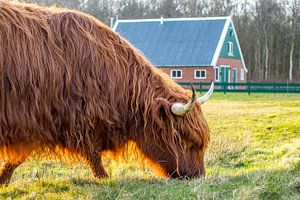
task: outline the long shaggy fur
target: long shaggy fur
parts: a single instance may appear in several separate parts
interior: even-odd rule
[[[129,141],[133,141],[141,152],[150,160],[158,164],[171,176],[170,172],[164,164],[158,161],[168,154],[176,164],[177,173],[191,174],[196,170],[199,160],[203,161],[203,156],[209,140],[209,132],[207,124],[198,105],[184,117],[175,116],[170,109],[170,105],[175,102],[187,102],[191,95],[178,86],[162,72],[155,68],[126,41],[103,24],[94,18],[79,12],[55,8],[45,8],[30,4],[14,3],[5,0],[1,0],[0,9],[0,159],[14,163],[22,162],[33,152],[40,154],[46,151],[54,155],[67,154],[74,160],[91,155],[95,152],[102,152],[106,151],[117,152],[124,148]],[[186,148],[195,148],[195,151],[187,151]]]

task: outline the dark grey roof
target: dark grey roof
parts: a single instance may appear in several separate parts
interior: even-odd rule
[[[164,19],[162,25],[160,19],[150,20],[122,20],[118,21],[114,28],[116,32],[117,32],[131,43],[137,48],[156,66],[211,66],[212,64],[213,58],[216,52],[225,24],[227,18],[208,18],[190,19],[186,18],[184,19]]]

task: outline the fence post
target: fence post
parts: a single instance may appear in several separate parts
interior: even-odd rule
[[[287,95],[289,92],[289,80],[287,80]]]
[[[250,87],[250,82],[248,82],[248,95],[250,95],[251,91],[250,89],[251,85]]]
[[[200,82],[200,94],[202,94],[202,82]]]

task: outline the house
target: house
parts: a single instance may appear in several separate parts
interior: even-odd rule
[[[246,75],[247,71],[236,32],[231,17],[209,17],[205,18],[182,18],[126,20],[117,20],[113,28],[118,33],[126,39],[142,52],[154,65],[162,70],[177,82],[231,82],[235,83],[240,82],[246,82],[247,78]]]

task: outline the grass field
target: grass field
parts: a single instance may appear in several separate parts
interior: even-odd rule
[[[185,180],[162,180],[157,178],[146,168],[133,163],[122,163],[118,165],[112,162],[106,164],[111,178],[99,181],[92,176],[84,164],[66,164],[58,162],[38,161],[32,158],[17,169],[9,186],[0,188],[0,199],[101,199],[230,199],[300,199],[300,95],[272,94],[244,94],[230,93],[225,96],[221,93],[214,93],[213,98],[202,107],[211,128],[211,134],[212,140],[210,150],[206,157],[207,175],[205,179]]]

